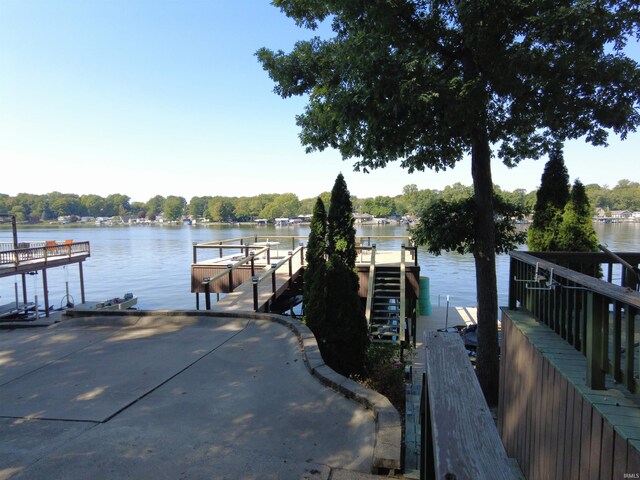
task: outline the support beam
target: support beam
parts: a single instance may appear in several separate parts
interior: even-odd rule
[[[49,294],[48,290],[47,273],[46,268],[43,268],[42,272],[43,292],[45,311],[45,316],[49,318],[49,299],[48,294]]]
[[[80,288],[81,290],[81,303],[86,303],[85,300],[85,290],[84,285],[83,268],[83,264],[84,263],[80,262],[78,263],[79,267]]]

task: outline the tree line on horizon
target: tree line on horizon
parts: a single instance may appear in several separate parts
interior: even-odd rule
[[[166,197],[157,194],[146,202],[132,201],[129,196],[117,193],[103,197],[94,194],[82,195],[54,192],[40,195],[24,193],[13,196],[0,193],[0,214],[16,215],[16,221],[35,223],[54,220],[61,216],[75,216],[108,217],[124,215],[151,220],[162,214],[165,219],[176,220],[185,215],[208,219],[215,222],[250,221],[260,218],[294,217],[312,212],[317,196],[303,199],[292,193],[273,193],[247,197],[213,196],[194,196],[188,202],[184,197],[171,195]],[[404,186],[401,194],[394,196],[381,196],[362,198],[351,196],[354,212],[381,217],[400,215],[418,216],[436,200],[455,201],[473,196],[473,188],[458,182],[441,190],[431,189],[419,189],[415,183]],[[640,210],[640,183],[624,179],[612,188],[595,184],[584,185],[586,194],[592,207],[608,210]],[[537,190],[527,192],[524,188],[507,191],[496,187],[496,192],[510,203],[531,211],[536,201]],[[323,192],[319,196],[328,205],[331,192]]]

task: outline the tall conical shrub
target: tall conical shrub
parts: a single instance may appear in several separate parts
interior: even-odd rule
[[[558,251],[557,239],[564,209],[570,195],[569,176],[564,161],[562,147],[557,146],[550,154],[542,175],[540,188],[537,192],[532,223],[528,231],[528,248],[532,251]]]
[[[367,326],[359,294],[359,279],[355,270],[356,252],[354,221],[350,196],[344,177],[339,173],[332,190],[327,222],[327,280],[326,337],[325,360],[333,369],[345,375],[362,374],[366,347],[368,342]]]
[[[327,218],[325,207],[322,199],[318,197],[314,207],[310,226],[310,230],[306,253],[306,264],[304,274],[303,309],[305,321],[316,337],[320,341],[324,338],[323,329],[326,310],[326,257]]]

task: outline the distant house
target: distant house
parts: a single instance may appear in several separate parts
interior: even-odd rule
[[[600,219],[608,217],[607,216],[607,211],[604,209],[600,207],[597,207],[595,211],[595,217]]]
[[[363,223],[372,221],[374,217],[370,214],[354,214],[354,219],[355,223]]]
[[[632,212],[628,210],[612,210],[610,213],[611,218],[622,219],[630,218],[632,216]]]

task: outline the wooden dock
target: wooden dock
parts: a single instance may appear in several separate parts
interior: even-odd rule
[[[193,245],[193,262],[191,268],[191,291],[196,294],[196,308],[200,310],[202,302],[200,296],[204,293],[206,309],[223,311],[284,311],[292,298],[302,294],[301,277],[305,267],[306,237],[294,236],[261,237],[253,236]],[[370,283],[370,278],[376,264],[379,270],[383,268],[396,271],[397,283],[391,296],[397,296],[381,322],[371,321],[371,330],[385,341],[405,341],[404,322],[399,310],[406,311],[411,320],[415,320],[415,305],[419,292],[419,270],[416,247],[403,247],[396,250],[377,251],[374,241],[377,237],[358,238],[356,265],[360,283],[360,296],[367,301],[368,311],[373,309],[371,297],[376,294]],[[211,297],[214,292],[219,299],[221,293],[226,295],[213,304]],[[393,237],[405,240],[410,244],[408,237]],[[400,298],[409,300],[404,304]],[[388,299],[388,291],[383,295]]]
[[[84,295],[83,263],[90,255],[90,242],[75,242],[71,240],[63,242],[50,241],[36,242],[15,242],[10,244],[4,243],[0,245],[0,277],[21,276],[23,303],[27,303],[26,275],[35,272],[41,272],[44,297],[44,314],[49,317],[49,307],[47,277],[47,269],[74,264],[78,264],[82,302],[86,301]],[[15,296],[18,297],[18,291]]]

